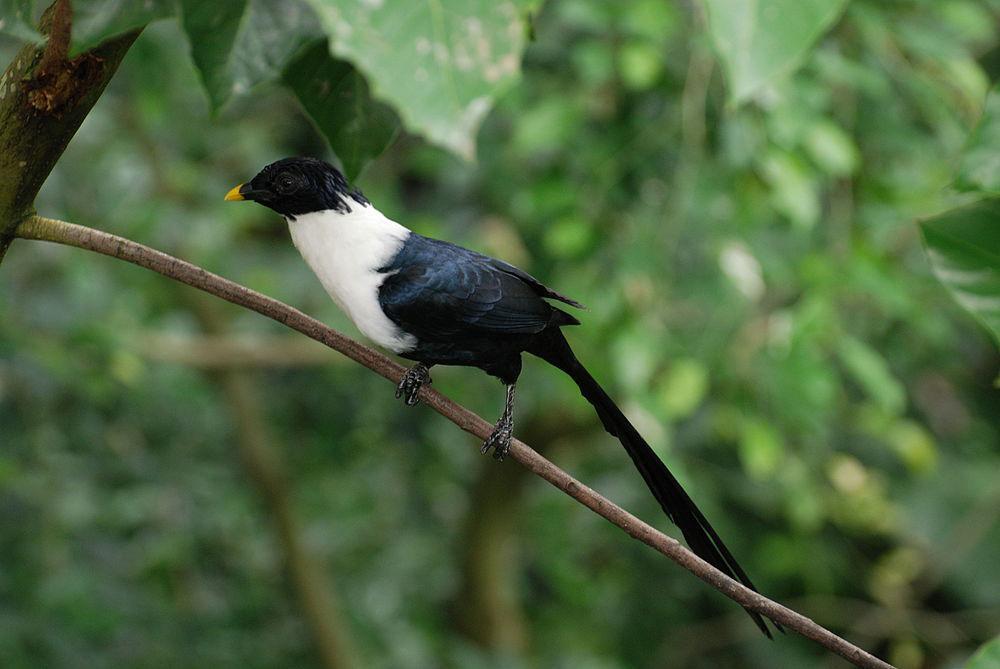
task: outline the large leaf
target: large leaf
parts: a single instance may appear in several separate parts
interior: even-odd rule
[[[960,163],[957,185],[964,190],[976,190],[1000,195],[1000,89],[994,88],[987,97],[981,118],[967,141]]]
[[[381,153],[394,138],[399,128],[399,121],[391,109],[371,98],[367,84],[362,76],[349,64],[333,58],[330,54],[326,40],[320,40],[306,50],[288,66],[283,77],[341,161],[345,173],[352,181],[368,162]]]
[[[392,104],[410,129],[467,158],[474,156],[476,134],[482,120],[496,97],[513,82],[519,73],[521,55],[526,41],[525,12],[536,0],[383,0],[362,2],[357,0],[310,0],[330,38],[331,50],[335,56],[349,60],[366,76],[377,97]]]
[[[716,50],[723,64],[729,86],[730,100],[735,103],[744,101],[773,79],[788,73],[800,64],[811,46],[836,20],[846,4],[846,0],[703,0],[707,14],[709,31]]]
[[[37,43],[41,43],[44,39],[33,24],[33,0],[0,0],[0,33],[8,35],[19,40]]]
[[[934,273],[948,288],[958,302],[980,319],[1000,343],[1000,199],[986,199],[967,206],[946,212],[921,223],[924,238]]]
[[[1000,635],[992,640],[984,644],[967,662],[964,669],[1000,669]]]
[[[174,14],[175,5],[174,0],[73,0],[72,53],[78,53],[88,49],[111,37],[144,25],[157,19],[168,17]]]
[[[219,109],[234,95],[243,94],[259,83],[277,78],[298,49],[310,39],[321,34],[314,14],[304,3],[293,0],[229,0],[225,2],[206,2],[202,0],[181,0],[182,25],[190,41],[192,57],[199,71],[213,109]]]

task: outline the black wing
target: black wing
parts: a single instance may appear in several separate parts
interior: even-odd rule
[[[576,324],[576,319],[548,304],[543,297],[562,300],[575,306],[579,305],[547,288],[531,276],[508,264],[449,243],[413,234],[409,236],[403,247],[391,263],[378,271],[388,274],[379,291],[379,302],[385,314],[405,331],[424,341],[446,340],[458,337],[538,333],[551,324]]]
[[[505,262],[496,259],[480,256],[491,263],[493,267],[517,278],[529,285],[540,296],[557,300],[579,309],[585,309],[584,305],[549,288],[530,275],[516,267]]]

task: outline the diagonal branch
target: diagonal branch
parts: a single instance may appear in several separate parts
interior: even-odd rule
[[[274,299],[184,261],[130,240],[97,230],[48,218],[33,216],[16,229],[16,237],[54,242],[85,249],[121,259],[154,271],[271,318],[334,349],[393,382],[398,382],[405,369],[376,351],[351,339],[298,310]],[[509,454],[522,465],[637,539],[657,550],[729,598],[816,642],[857,666],[867,669],[894,669],[890,665],[840,637],[806,617],[747,588],[723,574],[672,538],[655,529],[563,471],[522,442],[515,440]],[[465,431],[485,440],[493,426],[467,409],[425,386],[419,393],[422,401]]]

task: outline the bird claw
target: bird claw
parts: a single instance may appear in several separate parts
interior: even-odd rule
[[[419,403],[419,399],[418,394],[421,387],[432,383],[428,368],[422,364],[418,364],[407,370],[397,387],[395,394],[396,399],[404,398],[404,403],[408,406],[413,406]]]
[[[485,455],[493,447],[493,458],[498,462],[502,462],[510,450],[512,439],[512,426],[504,421],[500,421],[490,435],[485,441],[481,449],[481,453]]]

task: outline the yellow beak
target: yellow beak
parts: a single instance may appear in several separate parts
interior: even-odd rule
[[[224,199],[226,201],[240,201],[245,200],[244,196],[241,194],[240,189],[246,184],[239,184],[231,189],[226,195]]]

